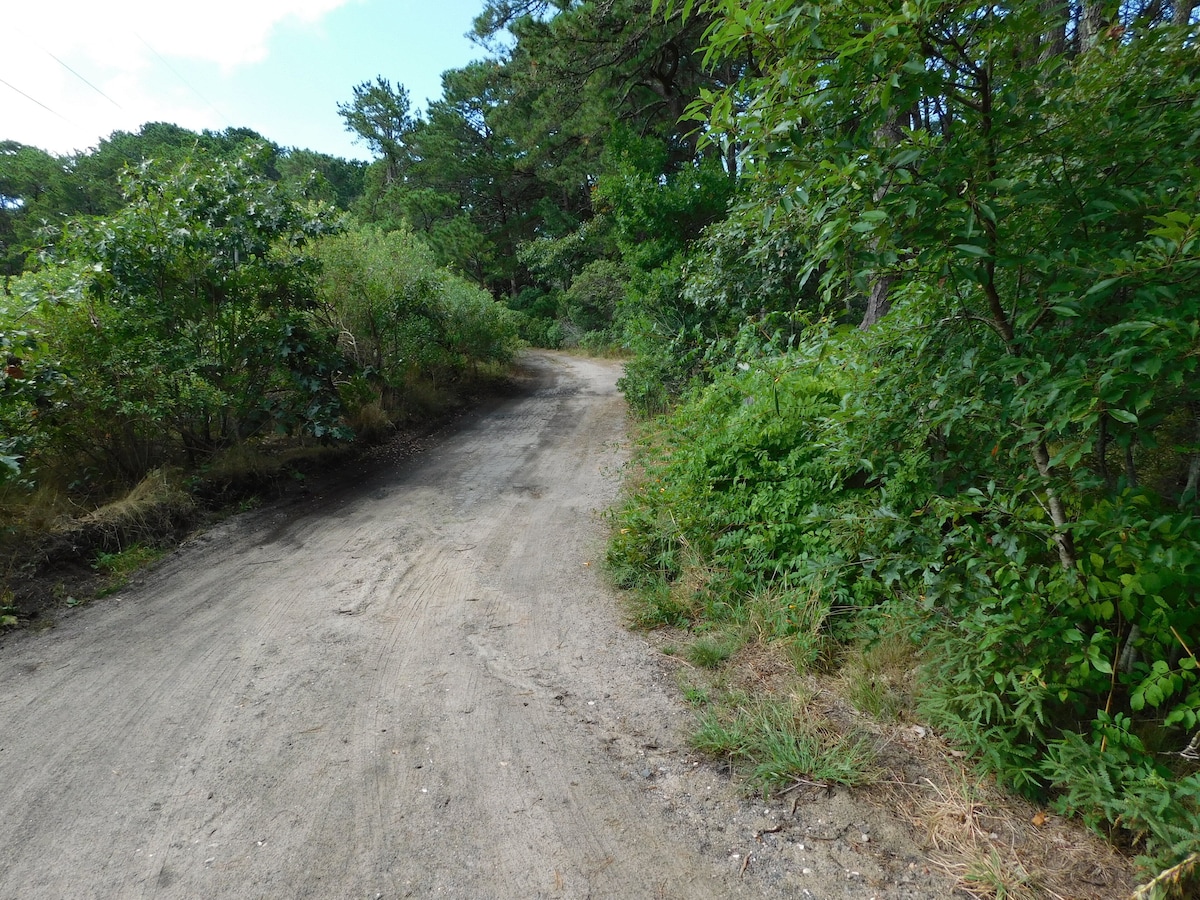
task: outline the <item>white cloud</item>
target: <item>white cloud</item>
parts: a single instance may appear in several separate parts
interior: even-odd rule
[[[37,3],[25,3],[5,15],[6,25],[15,26],[59,56],[83,56],[98,64],[114,68],[137,67],[147,64],[147,43],[163,56],[210,61],[227,68],[260,61],[265,57],[269,37],[274,29],[289,19],[310,25],[349,0],[209,0],[205,3],[181,3],[176,0],[111,0],[45,0]]]
[[[208,0],[204,3],[183,3],[176,0],[34,0],[5,11],[5,52],[0,59],[0,87],[0,139],[10,138],[61,153],[93,145],[98,138],[118,129],[135,130],[146,121],[167,120],[190,128],[223,127],[202,97],[182,83],[173,70],[183,62],[211,63],[224,72],[265,60],[272,34],[283,25],[316,26],[325,15],[353,0]]]

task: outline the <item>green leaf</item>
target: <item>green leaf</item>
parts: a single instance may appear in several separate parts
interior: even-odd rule
[[[968,255],[980,258],[984,258],[990,255],[986,249],[977,245],[967,244],[957,244],[953,246],[959,250]]]
[[[1097,282],[1088,289],[1084,296],[1089,296],[1093,294],[1098,293],[1107,289],[1121,280],[1118,276],[1101,280]]]
[[[1135,425],[1139,423],[1138,417],[1131,412],[1125,410],[1113,408],[1108,411],[1110,416],[1118,421],[1128,424]]]

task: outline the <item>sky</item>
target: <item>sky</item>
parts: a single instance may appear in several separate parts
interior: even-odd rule
[[[4,49],[0,56],[0,140],[13,140],[62,155],[91,148],[117,130],[136,132],[145,122],[164,121],[195,130],[247,127],[282,146],[309,149],[348,158],[370,159],[370,151],[345,129],[336,104],[350,102],[354,85],[382,76],[405,86],[418,110],[441,95],[441,73],[487,55],[465,37],[484,0],[144,0],[17,0],[3,13]]]

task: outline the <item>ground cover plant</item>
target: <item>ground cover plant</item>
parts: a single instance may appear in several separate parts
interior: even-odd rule
[[[1139,855],[1150,873],[1182,862],[1200,849],[1200,785],[1195,746],[1200,732],[1200,520],[1196,519],[1200,453],[1200,305],[1200,181],[1195,142],[1200,123],[1192,9],[1129,4],[1048,10],[1044,4],[743,4],[696,3],[711,23],[704,40],[709,64],[741,62],[737,87],[704,93],[692,107],[707,140],[735,146],[746,181],[728,221],[709,229],[704,258],[684,265],[676,306],[728,310],[729,282],[713,273],[714,243],[742,259],[743,311],[704,336],[669,414],[654,424],[638,461],[645,473],[615,517],[609,560],[621,584],[642,585],[673,621],[745,623],[753,613],[773,638],[806,644],[801,655],[820,665],[855,646],[904,636],[919,653],[922,687],[914,713],[1013,789],[1081,819]],[[769,286],[781,262],[802,286],[789,299]],[[634,345],[669,349],[679,335],[643,330]],[[761,614],[762,597],[777,597],[774,614]]]

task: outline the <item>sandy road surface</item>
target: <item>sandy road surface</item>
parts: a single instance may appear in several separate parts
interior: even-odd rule
[[[530,356],[523,393],[473,417],[429,451],[305,499],[233,519],[182,548],[135,588],[71,615],[53,630],[10,637],[0,651],[0,898],[485,898],[948,897],[927,878],[914,880],[911,848],[887,840],[871,859],[840,840],[814,857],[804,838],[834,819],[786,820],[786,811],[739,799],[716,771],[688,756],[681,734],[686,718],[659,658],[621,624],[597,568],[604,528],[596,515],[615,495],[624,422],[613,363],[545,354]],[[849,830],[858,830],[854,810],[841,810]]]

